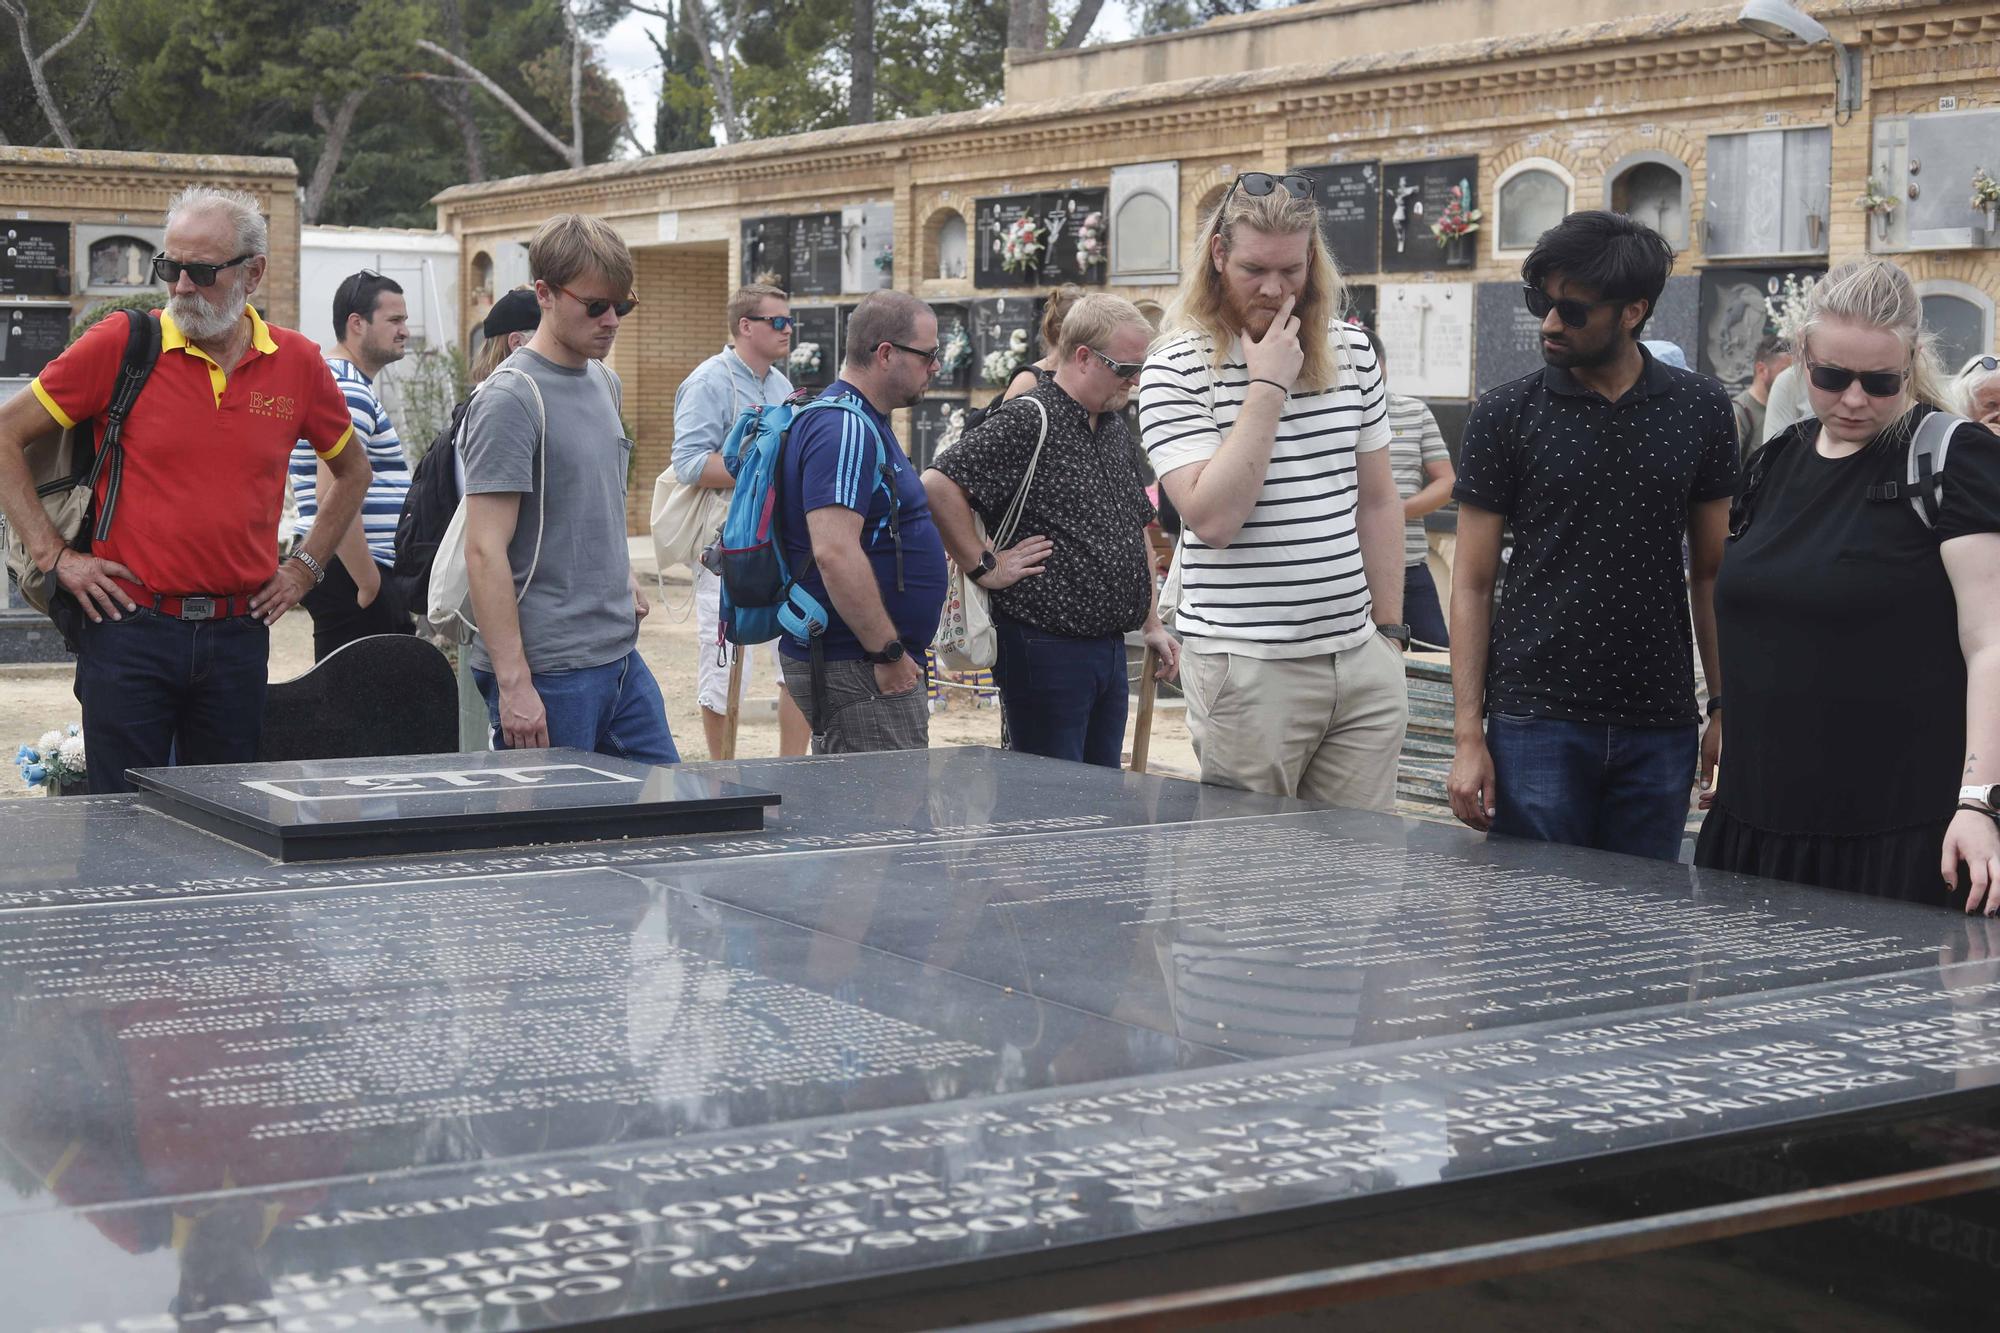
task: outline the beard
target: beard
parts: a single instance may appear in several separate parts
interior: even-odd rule
[[[186,296],[174,295],[169,297],[167,308],[177,326],[190,341],[198,343],[215,340],[226,336],[244,314],[247,298],[239,286],[232,283],[229,297],[223,307],[215,306],[199,293]]]
[[[1124,411],[1130,402],[1133,391],[1130,387],[1121,385],[1106,401],[1102,410],[1111,413],[1118,413]]]

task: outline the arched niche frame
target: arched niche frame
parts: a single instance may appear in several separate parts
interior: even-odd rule
[[[970,281],[971,275],[970,230],[965,213],[949,204],[936,207],[925,219],[921,230],[920,273],[923,279],[951,281]]]
[[[493,259],[486,251],[480,250],[473,255],[470,262],[471,290],[470,295],[475,299],[491,299],[496,295],[493,290]]]
[[[1994,299],[1980,288],[1958,280],[1934,278],[1917,281],[1915,285],[1922,304],[1924,325],[1937,336],[1939,354],[1947,372],[1955,374],[1969,357],[1989,351],[1994,345],[1996,308]]]
[[[1604,207],[1655,229],[1677,250],[1686,249],[1690,238],[1689,221],[1692,215],[1692,174],[1686,161],[1660,150],[1637,150],[1617,159],[1605,175]]]
[[[1495,179],[1486,227],[1492,238],[1492,254],[1497,258],[1525,257],[1543,231],[1556,225],[1574,208],[1575,179],[1569,168],[1549,157],[1528,157],[1511,165]]]

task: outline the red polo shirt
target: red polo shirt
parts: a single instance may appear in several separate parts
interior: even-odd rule
[[[322,460],[337,456],[353,434],[347,405],[315,343],[295,331],[266,325],[254,308],[246,308],[252,342],[230,374],[185,337],[165,311],[155,312],[161,323],[161,356],[125,423],[123,485],[107,540],[94,544],[92,553],[129,567],[146,590],[156,594],[233,596],[253,593],[269,580],[278,565],[278,529],[293,444],[307,439]],[[46,410],[65,427],[101,414],[109,403],[126,342],[126,320],[103,319],[43,370],[30,386]]]

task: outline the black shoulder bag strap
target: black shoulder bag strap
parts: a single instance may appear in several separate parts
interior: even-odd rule
[[[1729,516],[1729,538],[1733,539],[1741,536],[1753,518],[1756,502],[1774,465],[1786,448],[1796,440],[1810,440],[1816,436],[1820,424],[1816,417],[1808,417],[1769,440],[1751,454],[1745,465],[1739,494],[1732,503]]]
[[[155,365],[161,349],[160,322],[143,312],[127,310],[128,334],[126,347],[109,405],[104,414],[105,430],[86,481],[94,493],[101,474],[107,479],[92,534],[92,543],[101,542],[108,536],[122,485],[123,462],[122,429],[126,418]]]

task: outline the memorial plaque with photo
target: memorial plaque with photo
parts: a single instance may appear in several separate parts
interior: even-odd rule
[[[1382,168],[1381,231],[1381,268],[1385,271],[1424,271],[1471,265],[1474,260],[1474,247],[1484,232],[1474,232],[1455,248],[1439,245],[1430,228],[1445,214],[1454,187],[1464,187],[1466,210],[1477,208],[1478,158],[1469,156],[1384,164]]]
[[[964,390],[970,386],[975,373],[970,308],[961,302],[931,302],[931,308],[938,321],[938,344],[940,351],[940,363],[932,382],[935,390]]]
[[[1040,258],[1023,268],[1008,268],[1004,261],[1003,238],[1007,231],[1024,218],[1034,220],[1038,233],[1042,230],[1041,214],[1045,201],[1042,195],[1021,194],[975,200],[973,245],[974,249],[974,284],[979,288],[1033,287],[1041,284]]]
[[[59,222],[0,221],[0,296],[68,296],[71,291],[71,229],[69,224]]]
[[[1021,367],[1040,358],[1043,353],[1039,343],[1039,328],[1045,304],[1043,297],[1002,297],[972,302],[972,350],[971,379],[974,387],[1002,388]],[[1000,370],[993,357],[1008,350],[1019,354],[1013,368],[995,376],[988,369]]]
[[[841,288],[842,293],[864,293],[891,287],[893,282],[894,212],[891,202],[881,201],[845,207],[842,211]]]
[[[37,375],[66,348],[71,324],[71,313],[66,305],[0,305],[0,378],[31,378]]]
[[[794,296],[838,295],[842,289],[843,253],[842,214],[829,212],[789,218],[789,292]]]
[[[1824,268],[1708,268],[1700,276],[1700,322],[1697,343],[1699,357],[1689,359],[1701,373],[1717,377],[1733,395],[1754,380],[1755,351],[1765,335],[1776,328],[1766,303],[1781,292],[1788,275],[1802,279],[1823,277]]]
[[[1364,162],[1293,169],[1315,181],[1315,195],[1323,237],[1343,272],[1372,272],[1378,268],[1381,249],[1380,215],[1382,191],[1378,162]]]
[[[790,280],[790,219],[783,217],[745,218],[741,224],[741,284],[765,283],[785,287]]]
[[[1040,195],[1040,213],[1043,241],[1039,274],[1042,284],[1055,287],[1064,283],[1098,284],[1104,281],[1108,258],[1109,228],[1106,222],[1108,191],[1101,189],[1072,189]]]
[[[1414,397],[1466,398],[1472,391],[1471,339],[1474,299],[1473,284],[1384,284],[1379,286],[1376,331],[1386,354],[1390,376],[1401,392]]]
[[[936,459],[941,441],[955,428],[963,429],[963,415],[969,404],[965,398],[928,396],[909,408],[909,435],[904,442],[907,454],[919,470],[930,466]]]
[[[840,321],[836,306],[792,306],[792,313],[796,321],[787,366],[787,376],[796,387],[824,388],[838,378],[841,352],[839,341]]]

